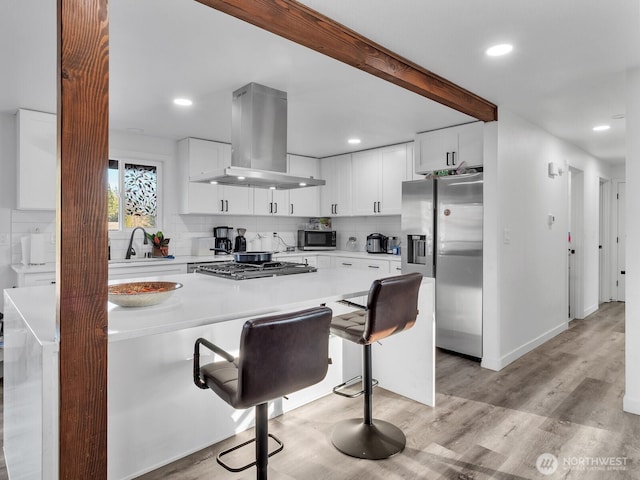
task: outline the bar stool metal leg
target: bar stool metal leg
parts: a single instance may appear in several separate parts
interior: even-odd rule
[[[351,419],[340,422],[333,429],[331,439],[335,447],[342,452],[353,457],[365,459],[385,459],[402,451],[406,444],[406,438],[403,432],[397,427],[390,423],[372,418],[372,367],[371,344],[366,344],[363,348],[363,365],[364,413],[364,419]]]

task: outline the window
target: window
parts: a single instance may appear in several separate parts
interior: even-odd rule
[[[108,176],[108,218],[109,230],[119,230],[135,228],[139,226],[152,229],[158,227],[159,213],[159,199],[158,192],[160,167],[156,164],[148,163],[130,163],[123,161],[110,159],[109,163]]]

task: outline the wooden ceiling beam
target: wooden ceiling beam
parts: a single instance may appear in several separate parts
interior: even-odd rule
[[[444,105],[482,121],[497,121],[498,110],[496,105],[400,56],[341,24],[294,0],[196,0],[198,2],[252,24],[263,29],[383,79]]]

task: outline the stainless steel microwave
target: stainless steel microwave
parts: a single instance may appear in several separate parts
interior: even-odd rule
[[[335,250],[337,245],[336,240],[336,231],[312,230],[298,230],[298,234],[297,247],[302,250]]]

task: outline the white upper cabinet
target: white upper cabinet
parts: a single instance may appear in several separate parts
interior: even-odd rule
[[[469,124],[417,134],[415,138],[415,166],[417,174],[424,174],[438,170],[447,170],[459,168],[464,161],[466,167],[470,167],[482,165],[483,161],[483,122],[475,122]]]
[[[254,188],[254,215],[270,215],[287,216],[290,209],[289,200],[290,192],[287,190],[274,190],[262,188]]]
[[[231,148],[229,144],[215,142],[193,138],[187,138],[178,142],[178,149],[180,176],[180,184],[182,191],[182,202],[181,213],[214,214],[253,214],[253,189],[246,187],[240,187],[216,185],[188,181],[191,176],[198,175],[210,170],[221,168],[230,165],[231,157]]]
[[[258,188],[254,188],[254,214],[259,215],[268,215],[314,217],[319,215],[319,194],[320,187],[307,187],[288,190],[274,190]],[[320,178],[320,169],[318,159],[303,156],[287,155],[288,168],[287,173],[294,176]]]
[[[57,161],[56,150],[57,128],[56,115],[47,113],[21,109],[17,114],[17,132],[18,136],[17,147],[17,208],[28,210],[56,210],[57,179]]]
[[[320,187],[320,216],[348,216],[352,214],[351,194],[352,192],[352,175],[351,154],[345,154],[326,158],[320,160],[320,166],[321,178],[326,181],[326,185]]]
[[[288,214],[292,216],[315,217],[319,216],[320,195],[321,187],[305,187],[307,188],[293,189],[289,191],[289,203]],[[323,178],[320,174],[320,164],[318,159],[309,157],[294,155],[288,155],[288,173],[294,176],[303,177]]]
[[[353,202],[352,213],[356,215],[375,215],[382,214],[387,215],[400,214],[401,208],[401,183],[407,179],[407,171],[408,161],[406,144],[398,145],[354,153],[352,157],[353,186],[352,195]]]

